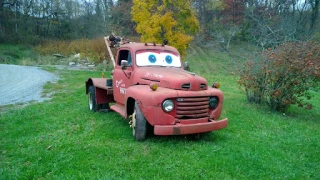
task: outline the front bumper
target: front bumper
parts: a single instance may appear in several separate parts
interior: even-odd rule
[[[174,125],[155,125],[154,128],[154,134],[157,135],[179,135],[194,134],[208,132],[221,129],[227,127],[228,123],[228,119],[226,117],[225,119],[217,121],[213,120],[209,120],[209,122],[192,124],[185,124],[177,123]]]

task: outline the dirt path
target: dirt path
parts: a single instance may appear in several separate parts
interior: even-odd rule
[[[53,74],[48,72],[37,68],[37,67],[10,65],[0,64],[0,106],[3,105],[19,103],[23,103],[31,101],[42,101],[49,98],[42,98],[41,95],[43,85],[50,81],[51,82],[55,81],[58,78]]]

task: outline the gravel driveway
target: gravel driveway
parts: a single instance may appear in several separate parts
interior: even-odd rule
[[[13,104],[22,102],[23,103],[35,100],[40,102],[49,98],[42,98],[41,95],[43,85],[50,81],[51,82],[55,81],[58,77],[53,74],[48,72],[37,68],[37,67],[24,66],[10,65],[0,64],[0,106],[2,105]]]

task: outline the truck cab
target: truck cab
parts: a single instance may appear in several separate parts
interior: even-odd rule
[[[223,93],[215,84],[209,85],[206,79],[194,73],[184,70],[180,56],[176,48],[170,46],[152,43],[128,43],[122,45],[118,48],[114,64],[113,79],[103,78],[89,78],[86,82],[86,92],[88,95],[89,110],[96,111],[100,109],[110,109],[118,113],[124,118],[129,120],[129,124],[132,129],[134,139],[138,141],[145,140],[147,136],[147,132],[152,132],[156,135],[182,135],[203,133],[221,129],[227,127],[228,123],[228,118],[219,120],[222,111],[223,101]]]

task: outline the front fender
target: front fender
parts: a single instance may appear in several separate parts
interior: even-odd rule
[[[182,91],[159,87],[154,91],[147,85],[135,85],[137,86],[132,86],[127,89],[126,96],[127,101],[133,99],[137,102],[141,109],[143,114],[147,120],[151,125],[172,125],[176,123],[176,119],[175,116],[176,110],[169,113],[164,112],[162,109],[162,104],[164,100],[169,99],[174,99],[180,97],[204,97],[217,96],[219,99],[219,104],[214,110],[208,109],[208,115],[209,115],[208,119],[216,120],[220,117],[222,109],[223,103],[223,93],[218,89],[213,88],[209,88],[203,91]],[[128,109],[128,105],[126,108]]]
[[[153,106],[157,106],[161,104],[165,99],[175,97],[178,95],[176,91],[170,89],[158,87],[156,91],[154,91],[147,85],[136,85],[128,88],[126,92],[126,99],[128,99],[130,97],[134,99],[139,102],[139,101],[145,105]]]
[[[147,85],[136,85],[128,88],[126,92],[126,100],[131,99],[135,99],[148,122],[152,125],[159,124],[157,125],[166,124],[174,124],[175,122],[175,118],[170,115],[166,113],[162,110],[161,104],[165,99],[177,97],[177,92],[174,90],[158,87],[156,91],[154,91]]]

